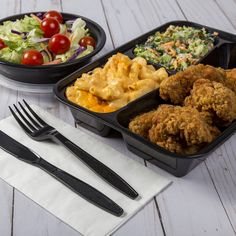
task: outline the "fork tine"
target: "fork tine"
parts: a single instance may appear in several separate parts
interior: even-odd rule
[[[23,98],[23,101],[27,107],[29,111],[30,111],[33,116],[34,114],[34,116],[37,120],[39,122],[43,125],[49,125],[39,117],[28,104]]]
[[[31,133],[31,131],[27,128],[29,127],[26,127],[24,123],[23,123],[12,109],[9,105],[9,108],[12,114],[18,123],[22,128],[24,130],[26,130],[24,131],[30,135]]]
[[[33,117],[32,119],[32,115],[30,115],[20,102],[18,102],[21,108],[26,115],[35,126],[40,129],[41,128],[43,127],[41,126],[40,125],[37,121],[36,123],[36,121]]]
[[[18,113],[22,119],[28,126],[32,131],[36,131],[36,129],[25,117],[20,111],[14,103],[13,105]]]

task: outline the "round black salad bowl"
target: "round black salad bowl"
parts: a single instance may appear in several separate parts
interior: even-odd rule
[[[64,21],[73,20],[80,18],[86,22],[86,26],[89,30],[90,35],[95,38],[96,42],[96,46],[93,52],[81,58],[68,62],[52,65],[30,66],[2,61],[0,61],[0,74],[1,74],[13,80],[24,83],[35,84],[35,85],[39,84],[53,84],[74,71],[82,67],[90,61],[92,57],[98,53],[102,49],[104,45],[106,40],[106,36],[104,31],[100,25],[93,21],[89,19],[82,16],[73,14],[65,13],[61,13]],[[16,15],[1,19],[0,21],[0,25],[7,21],[13,21],[24,18],[25,15],[36,14],[40,12],[32,12],[30,13],[25,13]]]

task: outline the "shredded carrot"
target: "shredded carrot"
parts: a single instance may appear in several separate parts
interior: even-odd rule
[[[30,14],[31,17],[36,20],[40,23],[43,21],[40,19],[40,18],[33,14]]]
[[[57,59],[43,64],[44,65],[49,65],[58,64],[62,62],[61,59]]]

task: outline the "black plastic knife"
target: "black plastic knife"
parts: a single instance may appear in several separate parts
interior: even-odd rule
[[[2,131],[0,131],[0,147],[17,158],[30,164],[38,167],[42,169],[65,185],[79,195],[88,201],[95,205],[112,214],[116,216],[121,216],[123,213],[123,209],[113,201],[102,193],[96,189],[86,183],[82,181],[62,170],[51,164],[32,151],[9,136]]]

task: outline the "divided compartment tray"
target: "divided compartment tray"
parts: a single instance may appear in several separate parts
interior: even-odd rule
[[[155,109],[159,104],[168,103],[160,98],[158,93],[158,89],[151,92],[131,102],[124,107],[114,112],[108,113],[98,113],[90,111],[69,101],[65,96],[65,89],[84,73],[86,73],[97,67],[102,67],[110,57],[118,52],[122,53],[134,59],[133,49],[136,45],[145,42],[148,37],[158,31],[164,31],[169,25],[190,26],[197,28],[204,28],[209,32],[218,32],[219,34],[212,50],[203,58],[198,63],[208,64],[217,67],[228,68],[232,68],[236,67],[236,35],[232,34],[202,25],[191,22],[183,21],[173,21],[156,28],[149,32],[131,41],[112,51],[86,66],[63,79],[54,86],[54,92],[58,100],[59,100],[70,108],[76,123],[85,128],[101,136],[108,136],[114,130],[121,133],[128,149],[144,159],[149,161],[155,165],[178,177],[184,176],[201,162],[213,151],[233,134],[236,128],[236,122],[233,123],[222,132],[213,142],[206,146],[197,153],[192,155],[183,155],[172,153],[129,131],[127,127],[130,120],[136,115]],[[159,65],[153,65],[158,69]],[[169,74],[177,73],[172,71]]]

